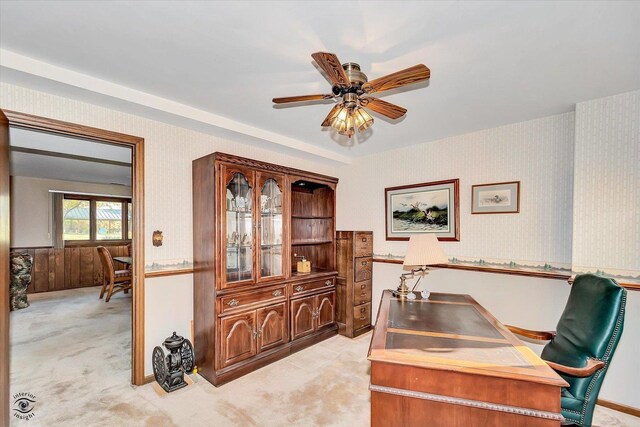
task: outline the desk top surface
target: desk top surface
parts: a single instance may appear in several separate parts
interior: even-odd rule
[[[402,300],[393,296],[391,291],[384,291],[369,351],[369,360],[435,369],[451,370],[477,374],[510,378],[561,386],[567,386],[566,382],[528,347],[518,339],[469,295],[437,293],[432,293],[429,299]]]

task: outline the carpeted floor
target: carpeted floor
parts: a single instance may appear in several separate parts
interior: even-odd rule
[[[368,426],[370,422],[369,395],[369,365],[366,359],[370,334],[353,340],[337,336],[218,388],[214,387],[197,375],[192,376],[194,385],[168,395],[159,396],[151,384],[140,387],[130,386],[130,296],[119,293],[108,304],[98,299],[98,287],[31,295],[31,308],[11,313],[11,393],[32,393],[36,398],[34,416],[26,422],[12,417],[12,426],[151,426],[155,427],[172,426]],[[603,408],[597,407],[594,425],[607,427],[640,426],[640,419]]]

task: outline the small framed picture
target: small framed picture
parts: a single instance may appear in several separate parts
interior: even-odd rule
[[[519,213],[520,203],[520,181],[514,181],[512,182],[506,182],[476,185],[472,185],[472,214],[489,214],[512,213]]]

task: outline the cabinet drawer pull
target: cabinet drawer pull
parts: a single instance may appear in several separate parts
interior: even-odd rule
[[[363,261],[362,260],[361,265],[366,266],[367,265],[367,261]]]
[[[367,242],[367,238],[365,236],[363,239],[362,237],[362,242]]]
[[[325,283],[326,286],[330,286],[332,285],[332,281],[330,280],[326,280]]]
[[[361,289],[366,289],[366,284],[362,284],[361,287]]]
[[[366,318],[367,317],[364,316],[360,317],[360,320],[365,320]]]
[[[228,300],[227,305],[230,307],[234,307],[238,305],[239,304],[239,300],[235,299],[233,299],[229,301]]]
[[[366,308],[364,307],[362,308],[361,308],[360,312],[363,313],[367,312],[366,311]]]
[[[295,291],[300,292],[304,290],[305,288],[303,286],[299,285],[295,287]]]
[[[366,295],[365,291],[364,293],[363,291],[360,296],[363,297],[367,296]]]
[[[277,290],[273,291],[272,295],[275,297],[281,296],[282,295],[282,291],[280,290]]]

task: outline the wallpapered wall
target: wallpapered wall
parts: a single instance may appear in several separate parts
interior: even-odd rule
[[[451,257],[478,258],[541,263],[571,264],[574,113],[566,113],[545,118],[518,123],[358,158],[353,164],[339,168],[340,185],[337,208],[338,228],[374,230],[374,253],[381,254],[405,255],[406,242],[385,241],[384,188],[393,186],[460,178],[460,242],[443,242],[445,252]],[[520,214],[471,215],[471,185],[515,180],[521,181]]]
[[[216,151],[239,155],[335,176],[335,169],[327,164],[318,163],[265,149],[237,143],[221,138],[106,108],[0,82],[0,108],[18,111],[142,137],[145,141],[145,255],[147,267],[153,264],[168,264],[192,261],[192,206],[191,166],[192,160]],[[153,247],[151,240],[153,230],[163,230],[164,246]]]
[[[65,98],[0,82],[0,108],[18,111],[133,135],[145,138],[145,261],[147,269],[167,267],[173,268],[192,261],[192,205],[191,164],[192,160],[215,151],[220,151],[335,176],[337,172],[333,167],[269,150],[236,143],[228,140],[128,114]],[[191,274],[175,276],[145,279],[145,376],[152,373],[151,350],[174,331],[183,336],[191,336],[190,323],[193,317],[193,301],[192,297],[193,279]],[[157,229],[163,231],[164,243],[163,247],[153,247],[152,242],[152,232]]]
[[[595,271],[597,269],[626,270],[626,275],[640,275],[640,90],[577,104],[576,109],[575,166],[574,188],[573,257],[574,269]]]

